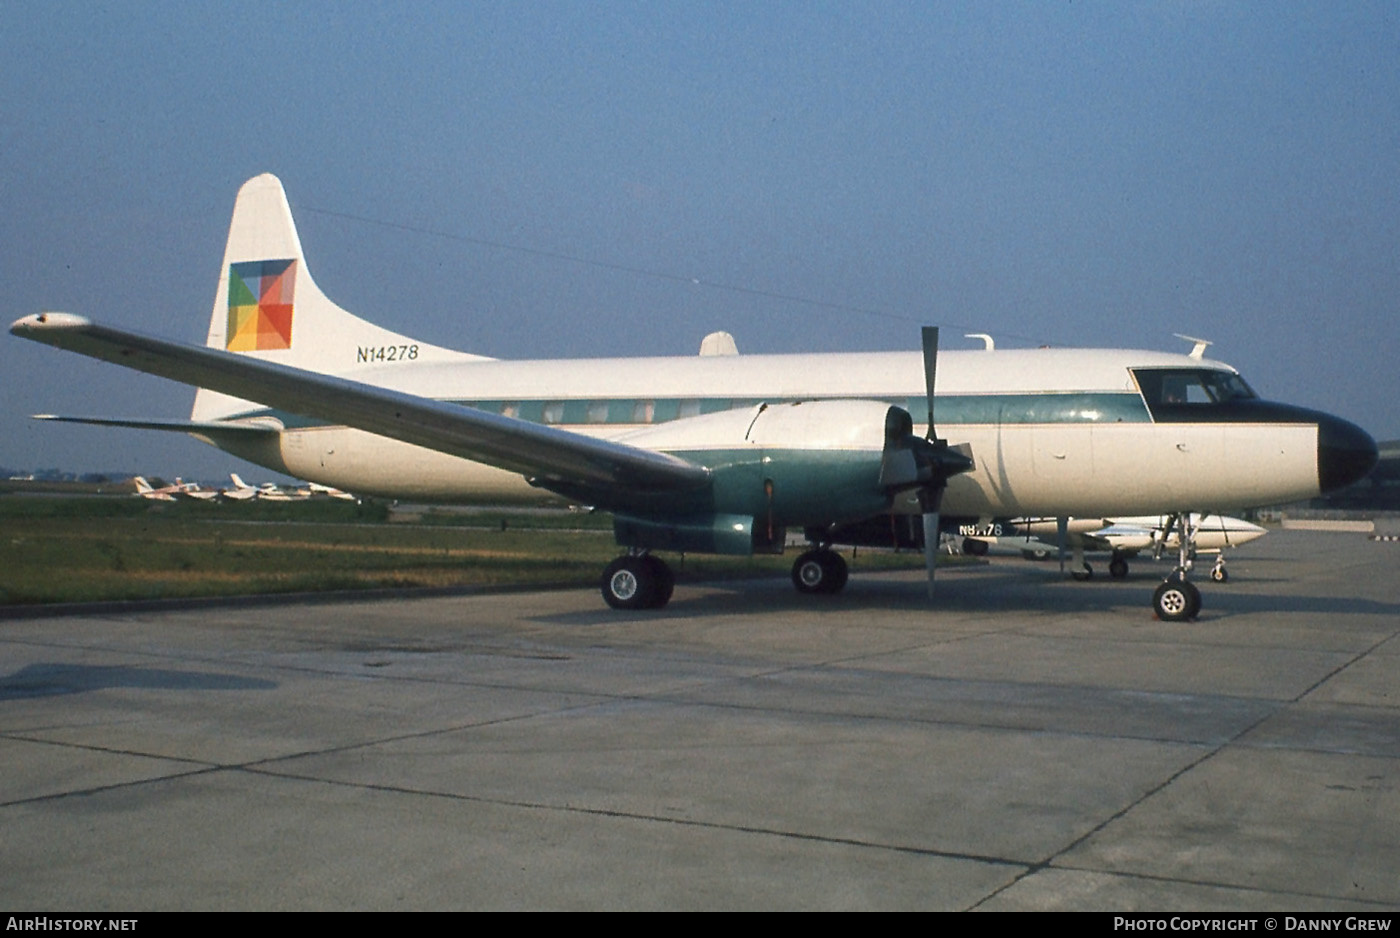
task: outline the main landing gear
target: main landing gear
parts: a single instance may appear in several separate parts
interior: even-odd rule
[[[674,587],[674,574],[665,562],[648,553],[638,552],[619,557],[606,566],[601,578],[600,587],[603,598],[611,608],[628,610],[659,609],[669,603]],[[845,560],[835,551],[823,547],[804,552],[793,564],[791,576],[796,589],[803,594],[834,594],[843,589],[848,579],[848,568]]]
[[[848,577],[848,569],[845,560],[837,553],[827,548],[819,548],[802,553],[793,564],[791,575],[794,585],[799,592],[806,594],[833,594],[839,592],[846,584]]]
[[[674,574],[665,562],[649,554],[637,553],[618,557],[606,567],[601,578],[601,593],[611,608],[632,610],[664,607],[670,600],[674,587]]]

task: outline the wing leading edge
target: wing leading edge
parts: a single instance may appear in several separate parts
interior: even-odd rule
[[[100,325],[79,315],[48,312],[25,317],[10,326],[14,335],[187,384],[205,388],[302,415],[322,419],[521,474],[546,489],[555,481],[572,488],[674,492],[698,488],[709,482],[710,470],[670,455],[357,382],[298,369],[211,348],[190,346]]]

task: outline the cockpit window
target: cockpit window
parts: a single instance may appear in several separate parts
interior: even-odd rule
[[[1134,369],[1133,374],[1149,408],[1156,417],[1160,408],[1171,409],[1179,405],[1207,407],[1233,401],[1253,399],[1257,396],[1241,377],[1231,372],[1208,369]]]

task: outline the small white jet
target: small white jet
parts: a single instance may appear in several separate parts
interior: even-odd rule
[[[1224,551],[1256,540],[1268,532],[1265,528],[1234,516],[1190,514],[1183,516],[1169,514],[1100,519],[1068,518],[1064,527],[1064,547],[1072,551],[1071,576],[1085,581],[1093,576],[1093,568],[1083,559],[1086,552],[1110,552],[1109,572],[1114,579],[1128,576],[1128,560],[1146,550],[1157,560],[1166,552],[1181,553],[1185,531],[1188,564],[1200,553],[1217,556],[1209,574],[1216,583],[1229,580]],[[1043,559],[1053,556],[1060,546],[1060,520],[1052,519],[1016,519],[983,525],[961,525],[956,531],[963,538],[963,553],[984,554],[989,543],[1016,548],[1029,557]]]
[[[307,488],[311,497],[325,497],[338,500],[359,502],[358,498],[353,494],[337,488],[320,484],[315,482],[308,482]]]
[[[132,481],[135,487],[135,495],[153,501],[168,501],[172,502],[176,500],[175,494],[179,487],[178,485],[167,485],[156,489],[144,476],[135,476]]]
[[[227,488],[222,491],[222,496],[226,499],[237,501],[247,501],[256,499],[259,493],[258,489],[244,482],[237,473],[231,473],[230,477],[233,484],[233,488]]]
[[[213,501],[219,498],[219,492],[211,489],[205,489],[196,482],[185,483],[177,478],[176,482],[177,488],[175,493],[178,497],[192,499],[198,501]]]
[[[263,501],[286,502],[306,500],[312,493],[306,488],[286,489],[272,482],[266,482],[257,488],[257,498]]]
[[[196,482],[187,483],[177,477],[175,483],[156,489],[142,476],[134,476],[133,480],[137,495],[151,500],[174,501],[180,498],[186,498],[203,501],[213,500],[219,496],[217,492],[204,489]]]
[[[811,544],[792,565],[792,582],[804,593],[835,592],[845,584],[846,566],[834,544],[919,544],[927,555],[931,591],[939,521],[1024,516],[1116,517],[1170,509],[1213,513],[1307,498],[1364,477],[1376,460],[1376,444],[1363,430],[1332,415],[1260,400],[1233,367],[1204,358],[1200,343],[1189,355],[1127,350],[985,350],[937,353],[937,329],[924,329],[923,351],[745,356],[721,340],[693,357],[504,361],[438,347],[356,318],[326,297],[312,280],[280,181],[267,174],[246,182],[238,196],[204,348],[145,336],[65,313],[44,312],[15,321],[12,334],[199,387],[190,420],[58,418],[105,425],[183,431],[278,472],[359,493],[420,500],[473,501],[555,497],[613,513],[616,541],[628,552],[605,568],[600,589],[610,606],[632,609],[660,607],[672,596],[673,574],[655,552],[781,553],[788,529],[802,530]],[[1201,596],[1187,579],[1184,547],[1180,573],[1155,590],[1153,608],[1164,619],[1193,619]]]
[[[303,500],[310,497],[313,492],[308,488],[287,490],[272,482],[266,482],[256,487],[249,485],[236,473],[230,473],[234,488],[224,490],[223,494],[225,498],[241,501],[253,500],[277,501],[282,502]]]

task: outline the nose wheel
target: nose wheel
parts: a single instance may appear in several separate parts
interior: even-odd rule
[[[1194,523],[1190,512],[1180,512],[1170,518],[1163,531],[1161,543],[1165,544],[1174,526],[1179,526],[1179,562],[1175,571],[1153,593],[1153,609],[1158,619],[1169,622],[1194,620],[1201,610],[1202,602],[1200,591],[1186,579],[1193,566],[1199,522]]]
[[[1163,621],[1188,621],[1196,618],[1201,608],[1201,596],[1196,587],[1188,581],[1174,577],[1163,583],[1154,591],[1153,605],[1157,618]]]

